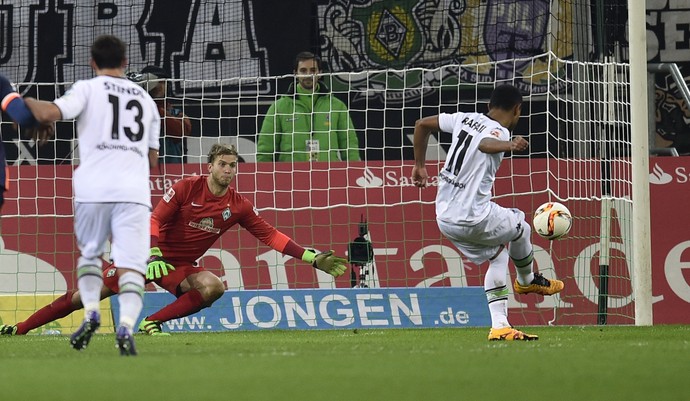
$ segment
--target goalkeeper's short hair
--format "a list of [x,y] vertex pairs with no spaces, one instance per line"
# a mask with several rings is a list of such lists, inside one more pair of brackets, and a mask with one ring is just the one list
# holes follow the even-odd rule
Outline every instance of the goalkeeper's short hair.
[[213,164],[216,159],[220,156],[229,155],[233,155],[239,157],[238,153],[234,145],[230,145],[218,143],[213,145],[208,154],[208,163]]

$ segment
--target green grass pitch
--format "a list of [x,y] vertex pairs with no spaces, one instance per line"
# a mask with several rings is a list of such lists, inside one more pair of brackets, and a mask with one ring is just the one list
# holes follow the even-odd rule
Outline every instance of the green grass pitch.
[[690,326],[607,327],[535,327],[525,331],[540,335],[537,342],[487,342],[485,328],[303,331],[275,331],[177,334],[167,337],[136,336],[139,357],[120,357],[114,345],[114,335],[95,335],[87,350],[76,352],[69,347],[67,336],[20,336],[0,338],[0,393],[5,400],[392,400],[627,400],[690,400]]

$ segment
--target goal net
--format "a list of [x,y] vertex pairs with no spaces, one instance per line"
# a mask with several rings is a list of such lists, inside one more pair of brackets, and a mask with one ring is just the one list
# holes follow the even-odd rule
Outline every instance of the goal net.
[[[321,84],[346,105],[358,140],[359,160],[299,162],[257,162],[257,141],[269,108],[295,81],[295,75],[246,76],[211,79],[170,78],[164,99],[187,116],[193,129],[182,138],[183,156],[166,160],[150,178],[154,205],[174,182],[186,176],[207,173],[207,153],[214,143],[236,144],[242,160],[234,187],[253,202],[263,218],[306,247],[346,255],[356,237],[371,242],[374,256],[357,264],[336,280],[265,246],[240,227],[228,231],[198,262],[223,280],[228,290],[371,288],[482,287],[486,264],[477,266],[468,261],[439,233],[435,220],[434,201],[439,171],[451,141],[450,133],[433,133],[427,153],[431,187],[419,191],[409,179],[413,163],[412,136],[416,119],[440,113],[486,112],[491,89],[502,83],[515,83],[524,93],[523,116],[515,132],[528,138],[530,151],[505,157],[494,187],[495,201],[503,206],[520,208],[530,223],[535,208],[546,201],[562,201],[575,216],[573,228],[565,238],[551,242],[533,234],[536,270],[565,282],[565,290],[555,297],[509,295],[511,324],[594,324],[598,323],[634,324],[634,299],[632,284],[631,184],[629,70],[625,63],[574,61],[572,37],[552,27],[572,24],[555,5],[538,16],[553,25],[542,46],[547,51],[530,55],[488,46],[491,32],[500,37],[501,29],[480,31],[481,25],[462,28],[475,42],[464,42],[454,62],[397,66],[340,72],[337,62],[345,62],[336,42],[322,48],[323,63],[331,72],[321,74]],[[74,269],[78,255],[73,234],[72,171],[79,163],[79,149],[73,122],[58,123],[58,139],[40,148],[12,133],[6,121],[2,123],[4,142],[18,150],[10,158],[10,187],[5,196],[0,257],[0,317],[7,323],[21,320],[58,295],[76,287]],[[20,83],[20,87],[49,100],[64,93],[72,81],[47,83]],[[495,28],[506,22],[477,2],[468,2],[467,13],[485,14]],[[397,10],[375,10],[381,19],[401,20]],[[325,20],[334,10],[326,7],[321,14]],[[233,309],[223,298],[217,307]],[[178,140],[176,136],[163,132],[164,139]],[[512,24],[528,22],[517,15]],[[516,277],[511,263],[509,283]],[[385,50],[407,46],[404,41]],[[162,291],[150,284],[147,291]],[[235,88],[228,92],[212,88]]]

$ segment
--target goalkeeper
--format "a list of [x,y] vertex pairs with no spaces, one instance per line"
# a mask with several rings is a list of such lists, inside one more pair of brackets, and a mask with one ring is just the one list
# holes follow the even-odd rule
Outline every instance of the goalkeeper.
[[[234,146],[215,144],[208,155],[208,176],[194,176],[180,180],[169,189],[154,209],[151,219],[151,255],[148,266],[147,281],[153,281],[177,297],[175,301],[141,321],[138,330],[153,335],[162,334],[161,325],[165,321],[189,315],[209,306],[224,294],[225,286],[219,277],[195,263],[216,241],[226,231],[238,223],[265,244],[285,254],[301,259],[316,268],[337,277],[345,272],[345,259],[335,256],[332,251],[320,254],[305,249],[261,218],[250,201],[238,193],[230,185],[237,172],[238,155]],[[0,334],[24,334],[33,329],[65,316],[81,307],[80,295],[76,292],[66,294],[35,313],[27,320],[16,325],[0,325]],[[101,299],[117,293],[117,278],[109,272],[115,267],[111,266],[104,271],[104,284]]]

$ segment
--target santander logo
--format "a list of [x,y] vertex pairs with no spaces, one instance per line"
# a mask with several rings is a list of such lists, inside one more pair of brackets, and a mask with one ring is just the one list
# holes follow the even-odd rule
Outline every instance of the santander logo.
[[364,171],[362,176],[356,179],[356,184],[361,187],[367,188],[376,187],[380,187],[384,185],[383,179],[377,176],[367,167]]
[[652,184],[661,185],[666,184],[672,181],[672,176],[664,171],[657,163],[652,170],[652,171],[649,175],[649,182]]

